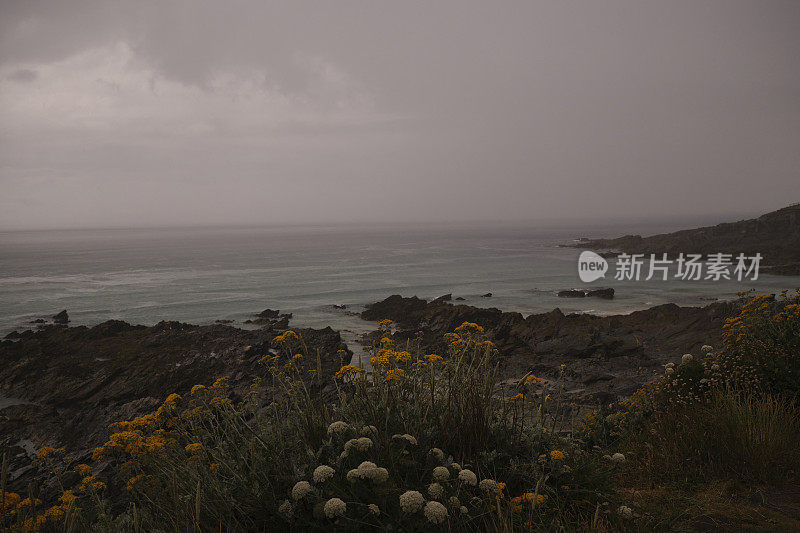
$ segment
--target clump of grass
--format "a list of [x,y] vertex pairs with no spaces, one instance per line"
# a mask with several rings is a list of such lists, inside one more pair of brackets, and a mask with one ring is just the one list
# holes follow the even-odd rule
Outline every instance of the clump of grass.
[[651,479],[655,478],[690,481],[717,479],[727,479],[742,482],[773,483],[787,481],[800,472],[800,411],[794,401],[782,397],[751,392],[742,393],[727,389],[711,391],[708,401],[684,406],[676,406],[655,416],[642,433],[633,435],[626,445],[638,452],[640,472]]

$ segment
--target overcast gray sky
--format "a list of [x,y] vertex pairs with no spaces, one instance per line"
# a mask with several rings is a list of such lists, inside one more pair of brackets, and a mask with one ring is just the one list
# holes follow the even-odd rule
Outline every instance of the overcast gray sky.
[[669,0],[513,2],[319,1],[0,1],[0,229],[178,224],[343,222],[375,220],[463,220],[684,215],[768,211],[800,200],[800,1]]

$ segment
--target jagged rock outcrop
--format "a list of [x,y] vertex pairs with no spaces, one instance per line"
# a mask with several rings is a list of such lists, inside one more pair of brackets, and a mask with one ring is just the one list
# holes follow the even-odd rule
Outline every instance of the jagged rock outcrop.
[[509,378],[517,378],[532,370],[537,376],[554,379],[559,375],[561,363],[568,366],[564,378],[571,401],[586,405],[611,401],[628,395],[645,382],[662,373],[665,362],[679,360],[684,352],[698,352],[702,345],[720,346],[724,320],[738,311],[738,302],[721,302],[702,307],[680,307],[671,303],[628,314],[601,317],[587,314],[564,314],[559,310],[526,316],[493,308],[486,309],[463,305],[445,305],[438,302],[427,303],[417,297],[405,298],[396,295],[366,307],[361,318],[375,321],[387,318],[394,320],[400,330],[395,335],[400,339],[413,337],[416,332],[422,331],[426,349],[434,353],[448,353],[441,337],[465,322],[474,322],[485,328],[487,335],[497,346],[500,354],[499,364],[503,375]]

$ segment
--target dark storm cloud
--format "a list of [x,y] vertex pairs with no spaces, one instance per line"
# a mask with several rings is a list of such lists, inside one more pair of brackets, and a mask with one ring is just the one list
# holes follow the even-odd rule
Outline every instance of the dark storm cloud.
[[277,222],[312,222],[328,220],[485,219],[751,212],[771,209],[795,201],[800,161],[800,4],[793,2],[747,2],[722,0],[714,2],[318,2],[1,2],[0,27],[0,227]]

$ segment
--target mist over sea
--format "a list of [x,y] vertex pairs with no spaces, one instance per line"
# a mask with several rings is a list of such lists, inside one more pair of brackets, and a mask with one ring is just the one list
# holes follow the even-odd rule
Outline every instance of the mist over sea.
[[[607,314],[624,313],[668,302],[684,305],[703,305],[716,298],[734,298],[740,290],[775,291],[800,285],[800,278],[762,275],[757,282],[667,281],[615,281],[612,262],[609,278],[587,285],[577,278],[577,249],[558,247],[580,237],[612,237],[630,233],[651,234],[695,226],[709,220],[636,223],[570,224],[472,224],[371,226],[131,229],[0,232],[0,334],[33,328],[32,320],[68,309],[72,325],[92,325],[112,318],[147,326],[166,319],[207,325],[217,320],[235,320],[237,325],[267,307],[293,313],[292,326],[331,327],[353,331],[364,330],[371,326],[348,313],[393,294],[433,298],[448,293],[465,298],[461,303],[529,314],[553,310]],[[608,285],[617,289],[614,301],[594,298],[557,298],[557,289]],[[334,305],[347,305],[347,310],[336,309]],[[492,298],[480,297],[491,291]]]

